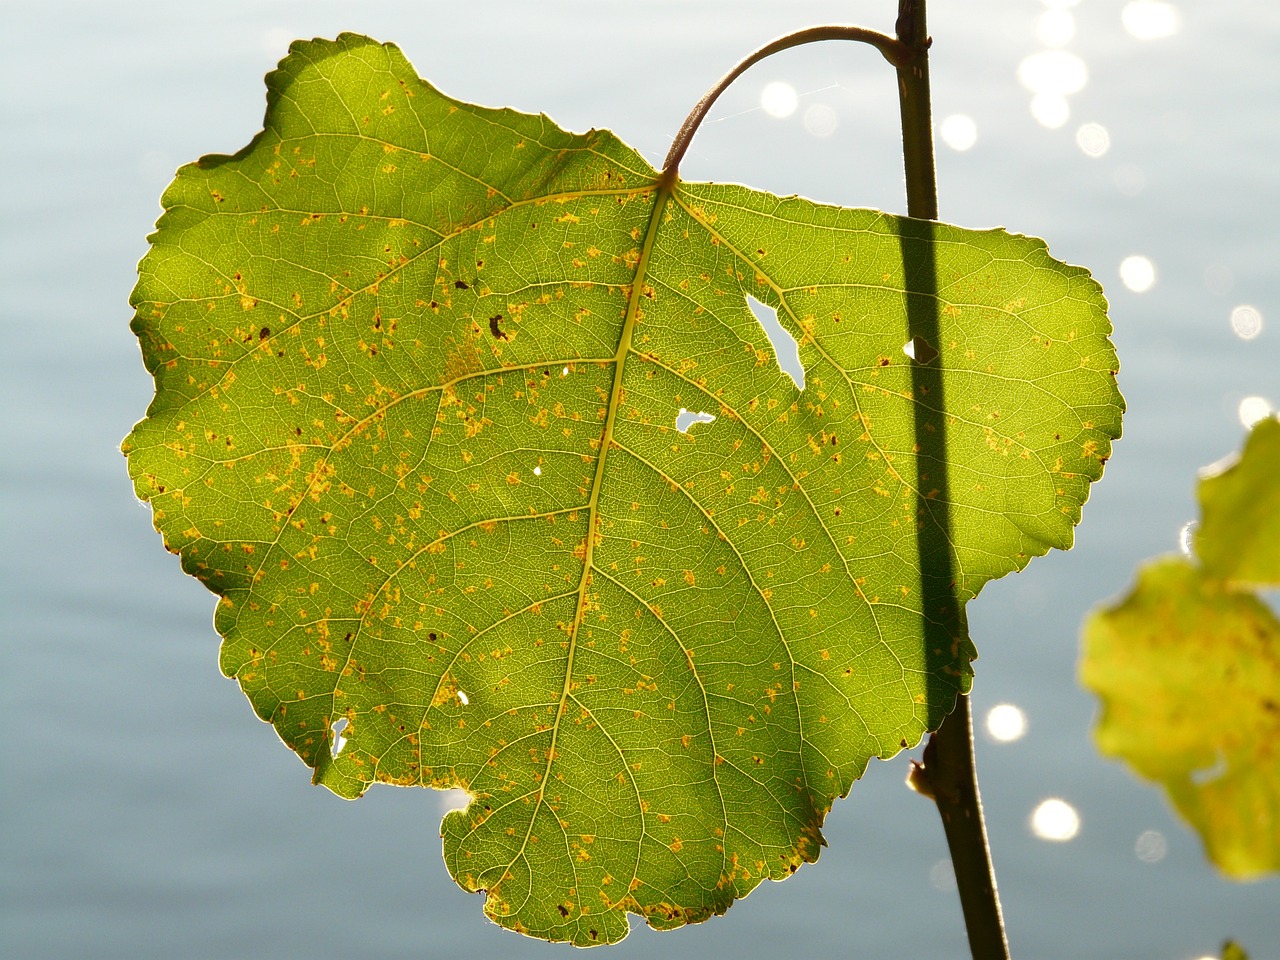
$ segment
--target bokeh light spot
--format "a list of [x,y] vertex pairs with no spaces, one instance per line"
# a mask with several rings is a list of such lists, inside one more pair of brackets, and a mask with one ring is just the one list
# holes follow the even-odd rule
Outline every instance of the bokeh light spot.
[[1026,89],[1035,94],[1066,96],[1079,92],[1087,85],[1088,70],[1082,58],[1063,50],[1045,50],[1031,55],[1022,60],[1017,71],[1018,79]]
[[948,146],[957,151],[961,152],[969,150],[977,141],[977,126],[970,116],[963,114],[954,114],[947,117],[941,122],[939,130],[940,137]]
[[1238,416],[1241,423],[1247,428],[1251,428],[1261,421],[1271,416],[1275,410],[1272,404],[1266,397],[1253,395],[1243,398],[1238,405]]
[[1065,9],[1057,8],[1047,10],[1037,19],[1036,30],[1037,38],[1048,47],[1060,47],[1066,44],[1075,36],[1076,30],[1074,16]]
[[802,120],[805,130],[811,135],[821,138],[830,137],[835,131],[838,125],[838,118],[835,110],[824,104],[817,104],[806,108]]
[[1096,158],[1103,156],[1110,149],[1110,137],[1108,131],[1101,124],[1090,122],[1079,127],[1076,133],[1076,142],[1079,148],[1089,157]]
[[1261,313],[1255,306],[1243,304],[1235,307],[1232,311],[1230,317],[1231,326],[1235,334],[1243,340],[1251,340],[1255,338],[1261,333],[1263,326],[1263,318]]
[[1144,256],[1134,255],[1124,258],[1119,267],[1119,275],[1125,287],[1134,292],[1141,293],[1148,291],[1154,286],[1156,279],[1156,273],[1154,265],[1151,260]]
[[772,117],[780,119],[788,117],[796,111],[798,104],[798,96],[794,87],[785,81],[774,81],[765,85],[761,94],[760,101],[762,109]]
[[1155,830],[1148,830],[1140,834],[1135,843],[1134,850],[1138,859],[1146,863],[1156,863],[1163,859],[1168,851],[1168,843],[1163,834]]
[[985,722],[987,732],[993,740],[1003,743],[1013,742],[1024,736],[1027,727],[1026,714],[1014,704],[998,704],[988,711]]
[[1030,109],[1033,116],[1041,125],[1049,129],[1057,129],[1065,125],[1070,117],[1070,108],[1067,99],[1061,96],[1048,94],[1040,94],[1033,97],[1030,105]]
[[1177,32],[1180,26],[1180,16],[1175,5],[1157,0],[1134,0],[1124,7],[1121,14],[1122,25],[1129,34],[1140,40],[1158,39],[1170,36]]
[[1078,835],[1080,827],[1080,818],[1075,808],[1060,798],[1048,798],[1040,803],[1033,812],[1031,819],[1031,831],[1040,839],[1055,842],[1064,842],[1072,840]]

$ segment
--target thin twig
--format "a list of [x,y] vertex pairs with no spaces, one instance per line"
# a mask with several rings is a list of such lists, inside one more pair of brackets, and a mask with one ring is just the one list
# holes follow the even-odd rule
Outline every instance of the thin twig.
[[[971,711],[968,695],[958,695],[955,710],[945,718],[924,749],[923,764],[914,764],[908,779],[910,786],[933,799],[942,819],[955,874],[973,960],[1008,960],[1009,953],[983,815],[974,759]],[[896,28],[899,40],[917,54],[898,65],[898,72],[904,159],[909,217],[933,221],[939,216],[933,145],[928,64],[929,39],[926,22],[926,0],[900,0]]]
[[877,48],[890,63],[897,67],[915,57],[915,50],[892,36],[855,25],[827,25],[803,29],[780,37],[764,45],[745,58],[726,74],[701,98],[687,117],[675,138],[663,166],[662,183],[669,186],[675,182],[679,166],[696,132],[713,104],[729,85],[750,67],[764,58],[793,47],[809,43],[830,40],[849,40],[867,43]]

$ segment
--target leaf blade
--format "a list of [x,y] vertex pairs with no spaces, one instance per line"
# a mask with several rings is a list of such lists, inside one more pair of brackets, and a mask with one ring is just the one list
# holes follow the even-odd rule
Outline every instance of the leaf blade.
[[[903,273],[898,249],[911,221],[697,184],[665,190],[641,158],[606,131],[573,136],[536,117],[460,104],[423,83],[396,48],[350,35],[298,45],[270,79],[265,131],[235,157],[212,157],[179,171],[135,291],[136,328],[158,396],[126,444],[134,484],[184,568],[218,592],[223,669],[326,787],[352,798],[376,781],[469,789],[474,801],[442,824],[448,868],[464,888],[487,891],[485,911],[514,930],[585,945],[621,939],[630,911],[663,928],[721,913],[766,877],[782,878],[818,854],[822,816],[875,756],[889,756],[940,722],[971,672],[962,605],[985,581],[1068,539],[1085,492],[1117,434],[1120,407],[1100,291],[1068,267],[1048,271],[1087,288],[1079,323],[1099,362],[1083,376],[1100,413],[1094,450],[1053,467],[1069,493],[1037,498],[999,452],[972,477],[998,480],[1003,503],[978,490],[968,510],[1006,514],[1012,498],[1031,502],[1000,546],[954,587],[920,580],[913,454],[908,316],[909,283],[885,296],[884,267]],[[742,218],[736,253],[705,216],[709,206],[790,205],[789,221],[755,210],[756,234],[802,252],[812,241],[803,221],[839,221],[852,246],[879,244],[872,273],[883,328],[875,350],[832,366],[842,396],[807,382],[804,394],[772,363],[746,301],[753,217]],[[676,410],[691,397],[718,419],[685,435],[675,428]],[[852,468],[839,448],[873,432],[878,448]],[[874,428],[859,415],[860,390],[891,406]],[[1043,258],[1043,244],[991,232],[990,242]],[[816,350],[826,337],[791,309],[792,331]],[[973,437],[1011,449],[1020,437],[980,425]],[[939,227],[962,254],[982,235]],[[985,556],[967,520],[966,566]],[[1071,382],[1081,357],[1042,376]],[[793,281],[778,273],[774,296],[785,307]],[[346,719],[340,751],[331,725]],[[921,606],[931,588],[943,606]]]
[[1141,567],[1135,589],[1116,605],[1095,612],[1085,623],[1080,680],[1102,700],[1102,713],[1094,733],[1101,753],[1125,760],[1138,774],[1162,785],[1180,814],[1199,832],[1211,860],[1230,876],[1243,880],[1280,868],[1280,795],[1280,764],[1273,748],[1280,716],[1280,624],[1267,606],[1250,593],[1232,591],[1179,556],[1160,558]]

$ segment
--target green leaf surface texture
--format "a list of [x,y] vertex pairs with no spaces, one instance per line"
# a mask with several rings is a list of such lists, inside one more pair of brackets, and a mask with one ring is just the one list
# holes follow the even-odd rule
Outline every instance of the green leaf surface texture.
[[1177,809],[1202,837],[1209,858],[1228,875],[1246,880],[1280,868],[1280,624],[1271,608],[1241,583],[1280,587],[1274,552],[1280,537],[1280,503],[1274,494],[1280,463],[1280,420],[1271,418],[1253,427],[1241,457],[1226,469],[1201,479],[1198,490],[1204,516],[1193,546],[1200,562],[1180,555],[1157,558],[1140,569],[1136,586],[1120,603],[1093,612],[1085,623],[1081,678],[1103,701],[1095,736],[1102,753],[1125,760],[1137,773],[1162,785]]
[[[1090,481],[1099,478],[1122,412],[1102,292],[1084,270],[1051,260],[1042,242],[997,230],[973,231],[724,186],[664,181],[637,153],[606,131],[569,134],[542,117],[455,102],[424,83],[396,47],[348,35],[297,44],[269,79],[265,130],[235,157],[209,156],[178,171],[134,293],[135,327],[157,396],[124,445],[136,490],[185,568],[220,596],[221,666],[325,787],[354,798],[374,782],[466,789],[473,800],[442,822],[445,863],[464,889],[487,892],[485,912],[504,927],[583,945],[621,940],[630,911],[662,929],[718,915],[765,878],[781,879],[818,856],[824,815],[874,758],[920,742],[968,687],[973,655],[962,607],[984,584],[1071,540]],[[803,391],[781,369],[747,297],[770,306],[799,345]],[[716,418],[678,431],[681,409]]]

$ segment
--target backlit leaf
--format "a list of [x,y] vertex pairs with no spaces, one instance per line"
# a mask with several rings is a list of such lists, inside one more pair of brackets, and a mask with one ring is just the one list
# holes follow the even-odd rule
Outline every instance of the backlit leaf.
[[1134,590],[1121,603],[1093,612],[1085,623],[1081,678],[1103,701],[1095,737],[1102,753],[1125,760],[1137,773],[1162,785],[1177,808],[1203,838],[1209,858],[1228,874],[1241,879],[1280,869],[1280,679],[1280,625],[1271,609],[1252,593],[1235,585],[1234,578],[1280,586],[1269,567],[1280,532],[1280,510],[1274,495],[1280,422],[1271,419],[1256,426],[1238,463],[1200,482],[1203,524],[1194,544],[1204,566],[1182,557],[1162,557],[1142,567]]
[[[235,157],[210,156],[178,172],[134,293],[135,323],[157,398],[125,444],[135,488],[186,569],[218,593],[223,669],[327,788],[353,798],[374,782],[467,789],[472,803],[443,821],[445,862],[462,887],[487,893],[485,911],[505,927],[585,945],[622,939],[629,911],[665,928],[717,915],[765,878],[781,878],[818,856],[823,816],[876,756],[890,756],[937,726],[969,682],[972,654],[962,607],[985,583],[1070,540],[1090,481],[1100,476],[1121,416],[1103,297],[1086,272],[1051,260],[1040,241],[996,231],[977,232],[710,184],[665,184],[637,153],[606,131],[567,134],[545,118],[454,102],[419,79],[397,48],[349,35],[300,44],[269,78],[265,131]],[[748,297],[772,309],[798,346],[804,390],[782,371]]]
[[1224,580],[1253,585],[1280,585],[1280,419],[1273,417],[1260,420],[1250,431],[1242,456],[1224,469],[1202,480],[1198,488],[1203,519],[1195,539],[1196,552],[1209,573]]

